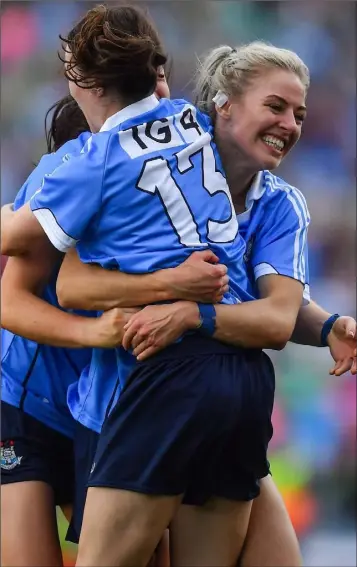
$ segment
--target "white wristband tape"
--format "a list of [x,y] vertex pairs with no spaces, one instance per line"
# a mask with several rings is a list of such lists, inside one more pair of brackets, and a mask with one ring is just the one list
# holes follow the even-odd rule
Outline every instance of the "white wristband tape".
[[224,92],[219,90],[212,100],[217,106],[221,108],[222,107],[228,102],[228,97]]

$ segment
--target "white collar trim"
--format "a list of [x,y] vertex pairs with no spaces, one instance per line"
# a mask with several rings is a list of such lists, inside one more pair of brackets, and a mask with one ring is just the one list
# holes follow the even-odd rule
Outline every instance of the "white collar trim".
[[238,222],[249,221],[252,208],[254,202],[260,199],[264,193],[266,189],[265,184],[265,180],[264,171],[259,171],[256,175],[249,190],[247,194],[246,199],[245,205],[246,207],[245,211],[237,215]]
[[246,209],[249,209],[252,205],[254,201],[259,200],[265,191],[264,172],[260,170],[256,175],[248,192],[246,198]]
[[103,125],[100,130],[100,132],[108,131],[118,126],[125,121],[150,111],[157,107],[159,105],[159,101],[154,94],[151,95],[124,108],[108,118]]

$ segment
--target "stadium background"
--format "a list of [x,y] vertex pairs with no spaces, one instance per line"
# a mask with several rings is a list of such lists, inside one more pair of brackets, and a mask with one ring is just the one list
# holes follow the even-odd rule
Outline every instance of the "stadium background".
[[[333,312],[355,315],[355,164],[355,130],[356,48],[355,39],[356,3],[347,1],[313,2],[298,1],[290,2],[170,1],[138,2],[147,6],[165,40],[167,50],[173,56],[172,96],[190,98],[196,60],[206,49],[222,43],[236,44],[259,38],[295,50],[311,68],[312,84],[308,99],[308,118],[305,124],[302,139],[280,169],[280,174],[303,191],[307,199],[312,218],[309,240],[312,297]],[[275,432],[270,452],[273,474],[283,494],[302,544],[307,565],[356,565],[355,533],[356,381],[350,374],[338,379],[328,375],[330,360],[327,350],[290,345],[282,352],[273,354],[277,375],[277,393],[274,420]],[[43,123],[45,110],[67,91],[56,54],[59,45],[58,34],[65,31],[93,2],[5,1],[2,5],[1,28],[1,172],[2,204],[13,201],[15,194],[45,149]],[[69,564],[75,550],[64,545]],[[61,519],[61,535],[65,533],[65,522]]]

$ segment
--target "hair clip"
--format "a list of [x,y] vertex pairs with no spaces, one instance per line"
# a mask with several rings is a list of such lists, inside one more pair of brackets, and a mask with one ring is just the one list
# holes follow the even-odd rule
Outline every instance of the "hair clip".
[[217,106],[221,108],[222,107],[228,102],[228,97],[223,91],[219,90],[212,100]]

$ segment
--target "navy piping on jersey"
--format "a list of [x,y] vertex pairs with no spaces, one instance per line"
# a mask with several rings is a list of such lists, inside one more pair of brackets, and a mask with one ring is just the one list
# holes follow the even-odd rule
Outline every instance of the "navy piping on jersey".
[[51,209],[47,207],[38,207],[32,209],[33,211],[34,212],[42,210],[46,210],[50,212],[56,223],[59,228],[67,237],[77,242],[78,242],[78,239],[74,237],[69,234],[62,228],[57,219],[55,215]]
[[68,363],[71,367],[75,374],[78,374],[78,369],[74,364],[71,358],[65,348],[62,349],[62,353],[66,359]]
[[19,409],[23,409],[25,400],[27,393],[26,387],[28,382],[30,378],[35,365],[40,351],[40,345],[37,345],[36,351],[32,361],[27,372],[22,384],[23,388],[24,388],[21,397],[19,404]]

